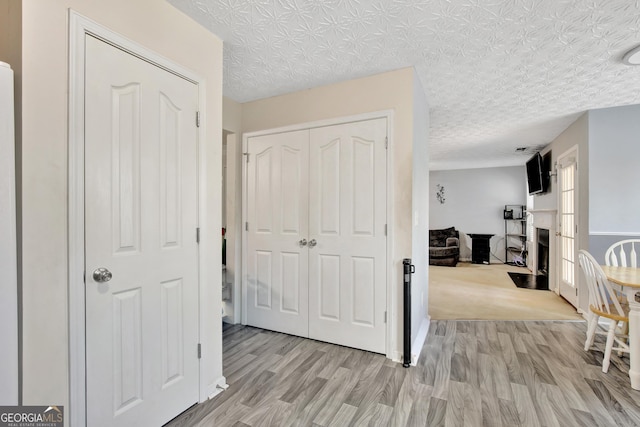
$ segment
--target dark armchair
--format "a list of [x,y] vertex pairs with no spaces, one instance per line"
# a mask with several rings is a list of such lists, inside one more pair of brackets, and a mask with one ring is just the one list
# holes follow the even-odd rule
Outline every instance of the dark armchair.
[[437,230],[429,230],[429,265],[448,266],[455,267],[459,259],[460,252],[459,237],[459,232],[453,227]]

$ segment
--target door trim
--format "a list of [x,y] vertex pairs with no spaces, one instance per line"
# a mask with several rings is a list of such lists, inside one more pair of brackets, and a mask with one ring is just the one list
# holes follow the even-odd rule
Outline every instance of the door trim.
[[[393,207],[394,193],[394,180],[391,172],[393,163],[394,141],[394,110],[382,110],[373,112],[321,120],[250,132],[243,134],[242,143],[243,154],[248,152],[248,139],[252,137],[330,126],[345,124],[381,118],[387,118],[387,135],[388,141],[386,161],[386,179],[387,191],[386,204],[387,226],[386,253],[387,275],[386,279],[387,315],[385,346],[387,358],[399,361],[401,354],[397,347],[398,337],[396,333],[398,322],[396,311],[397,301],[397,291],[401,285],[396,281],[402,264],[394,265],[394,211]],[[242,292],[241,323],[247,325],[247,303],[246,299],[247,291],[247,235],[245,225],[248,217],[247,206],[248,172],[246,159],[242,158],[242,271]]]
[[[577,260],[577,254],[580,247],[580,183],[578,167],[579,159],[579,146],[575,145],[570,148],[559,155],[555,161],[555,172],[558,174],[557,179],[557,187],[558,187],[556,199],[557,206],[556,215],[556,232],[561,234],[562,196],[560,184],[561,177],[559,177],[562,160],[568,157],[575,157],[574,190],[574,222],[575,226],[574,243],[574,255],[575,259],[573,273],[574,281],[574,285],[576,289],[576,310],[580,313],[580,297],[581,291],[578,280],[580,276],[580,270]],[[556,235],[554,241],[555,250],[554,261],[556,265],[555,274],[557,286],[556,294],[561,296],[561,289],[563,285],[563,281],[562,274],[563,270],[562,263],[562,255],[561,236]]]
[[[69,288],[68,295],[69,371],[69,425],[82,426],[86,424],[85,298],[84,267],[85,262],[84,183],[84,133],[85,37],[90,35],[197,85],[199,110],[202,116],[206,117],[205,106],[206,89],[205,80],[191,71],[83,16],[69,8],[69,28],[68,163],[68,275]],[[199,226],[204,235],[213,228],[206,209],[206,178],[207,167],[204,154],[205,150],[206,121],[203,120],[197,131],[198,169],[197,209]],[[199,293],[199,342],[203,342],[203,332],[206,328],[203,314],[207,308],[203,296],[210,294],[209,289],[219,282],[209,273],[205,259],[214,259],[216,253],[212,245],[204,244],[204,238],[199,247],[198,263]],[[206,371],[203,367],[215,360],[214,351],[203,352],[199,367],[199,401],[202,402],[217,392],[216,388],[206,376]],[[225,384],[225,378],[221,377],[215,382],[221,386]]]

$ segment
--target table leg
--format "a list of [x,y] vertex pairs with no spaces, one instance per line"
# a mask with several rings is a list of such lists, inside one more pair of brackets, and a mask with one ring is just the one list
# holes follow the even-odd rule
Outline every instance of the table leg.
[[629,330],[630,366],[629,375],[632,389],[640,390],[640,308],[640,303],[636,302],[635,296],[637,289],[628,289],[626,293],[629,304],[630,311],[629,316]]

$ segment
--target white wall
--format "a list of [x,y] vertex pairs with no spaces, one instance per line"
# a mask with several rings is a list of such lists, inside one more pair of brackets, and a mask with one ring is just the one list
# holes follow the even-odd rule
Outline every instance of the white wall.
[[604,253],[610,244],[624,238],[640,238],[640,192],[637,188],[640,184],[640,105],[593,110],[589,111],[589,250],[596,258],[604,263]]
[[70,8],[181,65],[206,79],[205,153],[201,153],[207,166],[206,198],[201,201],[210,214],[202,233],[201,250],[217,254],[204,268],[209,281],[205,284],[207,291],[202,297],[211,308],[203,323],[203,367],[207,385],[222,377],[220,302],[220,206],[222,87],[222,42],[210,33],[163,0],[122,0],[100,1],[74,0],[22,0],[22,92],[22,183],[23,329],[23,403],[29,405],[62,404],[69,413],[68,259],[67,159],[68,153],[67,105],[68,101],[68,12]]
[[223,320],[229,323],[239,323],[241,310],[241,276],[242,266],[241,262],[242,222],[242,129],[241,123],[242,117],[242,105],[228,98],[223,98],[223,128],[225,132],[227,147],[227,170],[226,183],[227,187],[225,204],[227,233],[226,234],[226,282],[231,288],[231,301],[223,303],[226,316]]
[[429,187],[429,109],[424,90],[417,76],[414,73],[413,98],[413,145],[412,162],[413,176],[412,199],[413,222],[412,231],[412,254],[415,273],[412,278],[412,319],[411,323],[412,357],[419,355],[421,349],[428,330],[428,250],[429,200],[425,195]]
[[[578,249],[588,248],[589,200],[589,149],[588,145],[589,135],[588,127],[589,112],[582,115],[549,144],[541,153],[545,154],[551,150],[554,172],[557,158],[574,147],[578,147],[578,167],[577,176],[578,196],[578,230],[576,244]],[[558,198],[557,185],[557,177],[551,177],[550,192],[533,196],[533,209],[557,209]],[[550,289],[555,289],[557,284],[558,263],[556,258],[559,251],[557,239],[553,239],[550,235],[550,254],[551,260],[550,281],[555,279],[555,283],[550,283]],[[578,267],[577,271],[578,299],[578,308],[586,311],[588,304],[588,295]]]
[[[495,234],[489,242],[493,256],[490,262],[503,262],[505,249],[504,241],[505,227],[503,216],[504,206],[508,204],[526,204],[527,191],[525,170],[524,166],[435,171],[430,172],[428,196],[430,217],[429,229],[439,229],[454,226],[461,234],[461,260],[471,260],[471,239],[467,236],[472,233],[485,234]],[[444,187],[444,204],[439,202],[436,197],[437,185]]]
[[242,294],[242,158],[242,105],[228,98],[223,99],[222,125],[225,131],[227,140],[227,189],[225,202],[227,214],[227,283],[231,288],[231,301],[224,301],[225,316],[224,320],[229,323],[240,323]]

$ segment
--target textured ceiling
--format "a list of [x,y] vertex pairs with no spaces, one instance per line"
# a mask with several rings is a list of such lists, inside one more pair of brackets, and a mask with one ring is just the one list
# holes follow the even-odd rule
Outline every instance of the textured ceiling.
[[430,108],[430,165],[433,170],[523,164],[530,155],[530,149],[521,155],[515,152],[516,147],[538,147],[546,145],[583,112],[592,109],[640,103],[640,67],[624,66],[621,61],[625,52],[640,43],[640,0],[253,0],[168,0],[224,40],[224,95],[234,100],[244,102],[410,66],[415,67],[426,93]]

